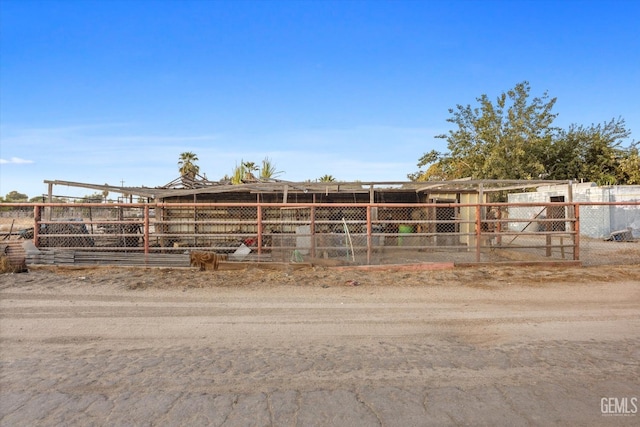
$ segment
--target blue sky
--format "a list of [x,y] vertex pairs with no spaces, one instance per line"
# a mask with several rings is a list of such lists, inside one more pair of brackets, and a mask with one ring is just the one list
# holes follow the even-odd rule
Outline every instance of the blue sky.
[[[59,1],[1,0],[0,11],[0,196],[16,190],[33,197],[47,192],[44,180],[62,180],[111,185],[160,186],[178,177],[178,155],[186,150],[198,154],[200,170],[213,180],[223,178],[242,160],[259,162],[268,155],[287,180],[302,181],[328,174],[345,181],[401,181],[416,170],[419,157],[432,149],[445,150],[444,142],[433,137],[450,129],[448,109],[458,104],[473,104],[482,93],[493,99],[519,82],[530,81],[532,97],[547,93],[558,98],[554,111],[559,114],[556,125],[601,123],[622,116],[636,141],[640,130],[640,1],[404,1],[400,0],[280,1],[77,0]],[[55,194],[85,196],[93,191],[61,187]]]

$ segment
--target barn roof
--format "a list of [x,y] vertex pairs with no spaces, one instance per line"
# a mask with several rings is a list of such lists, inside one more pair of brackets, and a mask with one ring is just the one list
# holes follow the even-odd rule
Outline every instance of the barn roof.
[[95,184],[56,180],[43,181],[50,186],[63,186],[83,188],[139,196],[157,200],[173,197],[193,195],[228,193],[300,193],[369,193],[373,191],[383,193],[406,192],[425,193],[464,193],[489,192],[533,188],[545,185],[567,184],[571,181],[561,180],[480,180],[464,179],[448,181],[404,182],[297,182],[278,180],[248,182],[240,184],[232,184],[227,181],[209,181],[203,178],[193,179],[183,177],[172,181],[164,186],[154,187],[137,187],[115,186],[107,184]]

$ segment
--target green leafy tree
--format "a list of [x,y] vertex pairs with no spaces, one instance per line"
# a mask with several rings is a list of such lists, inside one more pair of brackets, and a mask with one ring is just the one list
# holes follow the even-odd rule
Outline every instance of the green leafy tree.
[[571,125],[567,131],[553,126],[553,122],[557,115],[552,110],[557,98],[550,98],[546,92],[542,97],[530,98],[530,88],[527,82],[523,82],[499,96],[494,103],[485,94],[477,99],[479,106],[475,107],[459,105],[449,111],[453,116],[446,120],[456,126],[448,134],[436,136],[447,141],[448,152],[443,154],[433,150],[419,158],[418,167],[427,167],[426,171],[419,171],[407,176],[413,180],[447,180],[470,177],[476,179],[581,179],[604,184],[627,183],[635,182],[635,142],[625,149],[621,144],[630,134],[621,118],[598,125],[585,126]]
[[193,179],[199,172],[200,168],[194,163],[199,160],[196,154],[192,152],[182,152],[180,156],[178,163],[181,176],[186,176]]
[[637,147],[631,147],[625,157],[620,162],[617,171],[617,180],[630,185],[640,185],[640,155]]
[[[29,199],[29,202],[36,203],[46,203],[49,201],[48,196],[44,195],[39,195],[41,196],[36,196]],[[56,203],[69,203],[69,199],[64,197],[59,197],[53,196],[51,200],[51,202]]]
[[80,199],[81,204],[82,203],[102,203],[104,199],[103,196],[102,192],[95,192],[95,193],[88,195],[86,195]]
[[15,190],[6,194],[5,199],[6,202],[27,202],[29,198],[28,199],[28,195],[19,192]]
[[636,175],[633,169],[634,161],[634,153],[638,153],[634,143],[626,148],[622,146],[623,141],[631,135],[623,119],[619,118],[597,125],[585,126],[571,125],[568,130],[560,130],[557,135],[545,161],[547,168],[547,172],[543,177],[553,179],[579,179],[595,182],[602,185],[621,184],[632,184],[636,180]]
[[446,120],[455,125],[455,129],[444,135],[436,136],[447,141],[448,153],[444,154],[433,151],[424,155],[419,161],[419,168],[435,162],[437,166],[428,169],[428,174],[420,173],[412,175],[419,180],[450,179],[469,177],[480,179],[525,179],[536,178],[545,172],[545,166],[540,159],[549,150],[555,130],[551,125],[557,114],[551,113],[556,100],[545,93],[540,97],[530,98],[530,87],[527,81],[517,84],[514,88],[501,94],[493,103],[486,94],[477,99],[478,107],[458,105],[448,111],[453,116]]
[[331,175],[326,174],[324,175],[318,179],[318,182],[334,182],[337,180]]

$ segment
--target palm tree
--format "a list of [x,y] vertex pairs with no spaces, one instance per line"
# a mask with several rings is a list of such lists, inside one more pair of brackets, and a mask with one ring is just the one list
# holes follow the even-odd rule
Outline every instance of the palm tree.
[[329,175],[325,174],[325,175],[319,178],[318,181],[321,182],[333,182],[337,180],[331,175]]
[[245,170],[245,179],[250,180],[255,179],[253,172],[258,171],[259,167],[253,162],[245,162],[242,164]]
[[275,178],[284,172],[277,171],[276,165],[267,157],[265,157],[262,162],[262,167],[260,170],[260,178],[266,180]]
[[186,176],[194,179],[199,172],[199,167],[194,163],[199,160],[196,154],[192,152],[182,152],[180,156],[178,163],[180,167],[179,171],[182,176]]

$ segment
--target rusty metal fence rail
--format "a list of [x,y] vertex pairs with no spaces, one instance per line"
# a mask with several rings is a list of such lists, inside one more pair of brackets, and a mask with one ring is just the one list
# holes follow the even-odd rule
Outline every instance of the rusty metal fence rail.
[[121,204],[0,204],[0,239],[31,241],[41,256],[32,259],[53,263],[70,262],[159,265],[188,263],[188,254],[196,250],[226,254],[230,261],[277,262],[308,262],[326,265],[354,265],[441,262],[460,264],[488,263],[579,262],[587,265],[640,263],[640,202],[625,203],[521,203],[471,204],[449,203],[415,204],[209,204],[205,203]]

